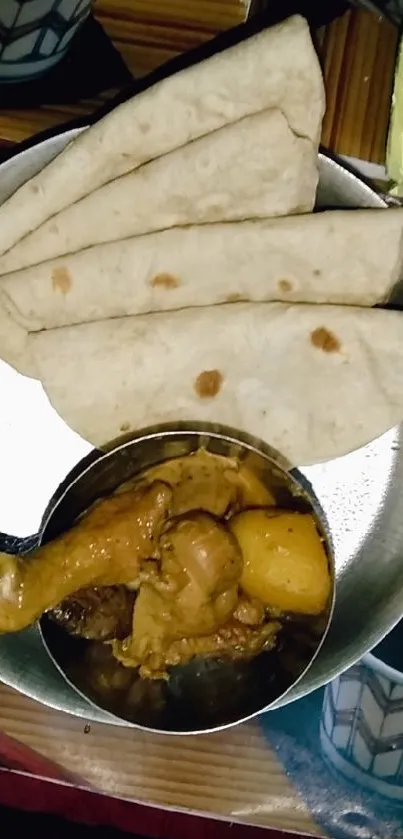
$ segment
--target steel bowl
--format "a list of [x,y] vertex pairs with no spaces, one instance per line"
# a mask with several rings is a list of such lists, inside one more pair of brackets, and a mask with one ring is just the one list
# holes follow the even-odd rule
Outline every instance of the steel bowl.
[[140,678],[137,671],[120,665],[112,656],[110,645],[74,638],[45,615],[40,622],[43,641],[56,666],[74,688],[100,708],[142,728],[166,733],[191,734],[224,728],[254,716],[278,701],[306,672],[319,650],[329,626],[334,604],[334,568],[330,537],[323,513],[310,485],[297,470],[291,470],[281,456],[262,442],[232,429],[205,424],[183,423],[179,426],[170,424],[146,430],[108,451],[84,468],[52,503],[43,524],[41,541],[45,542],[68,529],[77,517],[99,498],[105,496],[146,469],[171,458],[187,455],[201,448],[216,454],[236,458],[251,469],[273,493],[280,507],[313,513],[327,548],[332,584],[332,594],[324,614],[308,622],[304,619],[286,621],[280,633],[278,650],[261,653],[252,659],[235,661],[195,658],[187,665],[172,667],[169,680],[146,681]]
[[[367,446],[342,458],[312,467],[299,466],[299,474],[308,480],[325,514],[333,544],[337,594],[332,622],[323,644],[310,667],[298,682],[270,707],[280,707],[323,685],[358,660],[384,637],[403,616],[403,484],[402,427],[397,427]],[[43,512],[56,487],[87,453],[90,461],[98,454],[58,419],[40,388],[5,369],[0,365],[0,385],[2,396],[2,415],[0,419],[0,451],[2,484],[6,488],[1,495],[0,529],[13,531],[20,537],[39,529]],[[129,725],[90,703],[66,682],[52,662],[45,648],[38,627],[33,627],[25,631],[0,638],[0,677],[4,683],[49,706],[85,718],[106,723]],[[319,157],[318,207],[387,207],[387,201],[357,175],[338,161],[323,153]],[[48,139],[16,155],[0,167],[0,202],[60,152],[82,129],[75,129]],[[3,538],[1,544],[23,551],[37,542],[37,535],[27,540]],[[2,424],[3,411],[10,403],[9,420]]]

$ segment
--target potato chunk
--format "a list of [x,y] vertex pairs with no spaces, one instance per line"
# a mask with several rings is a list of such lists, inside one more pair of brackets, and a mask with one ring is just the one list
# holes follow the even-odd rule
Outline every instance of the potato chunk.
[[240,584],[248,596],[261,600],[266,606],[282,611],[310,615],[320,614],[325,607],[330,594],[331,583],[327,556],[312,515],[294,512],[267,510],[260,509],[245,511],[233,517],[230,522],[230,527],[240,546],[245,562]]

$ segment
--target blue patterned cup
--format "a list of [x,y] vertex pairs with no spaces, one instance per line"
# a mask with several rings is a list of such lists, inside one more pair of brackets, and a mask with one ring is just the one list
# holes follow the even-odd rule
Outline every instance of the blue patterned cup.
[[20,82],[29,80],[42,75],[59,62],[68,49],[71,41],[80,26],[89,14],[91,4],[91,0],[0,0],[0,83]]
[[375,649],[374,654],[367,654],[359,665],[355,665],[328,685],[325,692],[320,729],[322,752],[330,767],[341,773],[344,777],[365,787],[393,799],[403,801],[403,625],[402,623]]

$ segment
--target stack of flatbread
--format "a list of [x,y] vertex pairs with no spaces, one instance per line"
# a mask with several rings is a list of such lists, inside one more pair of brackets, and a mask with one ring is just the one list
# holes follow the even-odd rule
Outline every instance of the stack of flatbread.
[[318,145],[324,108],[323,78],[306,22],[297,15],[154,85],[119,107],[83,133],[0,207],[0,356],[23,373],[41,380],[53,405],[70,426],[97,446],[125,433],[159,422],[189,420],[227,424],[262,438],[295,463],[304,464],[335,457],[368,442],[403,419],[403,317],[399,312],[372,307],[386,303],[403,274],[403,211],[399,209],[313,212],[318,176]]

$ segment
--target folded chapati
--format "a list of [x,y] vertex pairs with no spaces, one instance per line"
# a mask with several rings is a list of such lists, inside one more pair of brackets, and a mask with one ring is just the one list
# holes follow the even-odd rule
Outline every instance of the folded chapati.
[[295,137],[279,109],[253,115],[201,138],[106,185],[64,210],[28,236],[0,259],[0,273],[9,272],[97,244],[182,225],[282,215],[309,211],[313,208],[318,177],[317,164],[317,150],[309,140]]
[[36,176],[18,190],[0,209],[0,254],[9,249],[25,235],[61,210],[106,183],[192,140],[253,113],[275,107],[280,107],[292,130],[297,134],[309,138],[315,145],[318,141],[324,108],[324,91],[321,71],[306,22],[298,15],[175,75],[171,75],[117,108],[82,134]]
[[336,211],[259,221],[209,225],[175,229],[98,246],[26,269],[0,278],[0,294],[5,295],[14,318],[30,332],[113,317],[216,304],[238,300],[325,303],[370,306],[387,301],[402,276],[403,256],[403,209]]
[[124,432],[164,421],[207,421],[226,424],[264,439],[296,464],[307,464],[337,457],[366,443],[403,420],[403,318],[400,312],[352,307],[243,303],[108,320],[30,334],[17,367],[41,380],[53,406],[71,427],[95,445],[101,445]]

